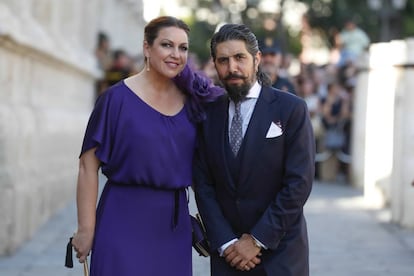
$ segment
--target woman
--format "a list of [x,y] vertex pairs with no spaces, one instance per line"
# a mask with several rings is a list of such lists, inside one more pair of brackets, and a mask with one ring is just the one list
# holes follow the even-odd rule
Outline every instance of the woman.
[[[146,65],[143,71],[112,86],[98,99],[89,121],[81,151],[77,189],[78,223],[78,230],[72,242],[80,262],[84,262],[91,249],[91,276],[156,275],[172,275],[183,276],[192,274],[191,259],[191,231],[186,192],[186,187],[191,185],[191,167],[196,134],[195,122],[203,118],[200,101],[213,99],[215,94],[221,94],[218,89],[210,87],[205,80],[194,74],[185,66],[187,61],[189,27],[183,22],[173,17],[159,17],[150,22],[145,28],[143,48]],[[102,194],[96,212],[95,209],[98,193],[98,173],[99,166],[108,179]],[[171,80],[179,74],[179,79]]]

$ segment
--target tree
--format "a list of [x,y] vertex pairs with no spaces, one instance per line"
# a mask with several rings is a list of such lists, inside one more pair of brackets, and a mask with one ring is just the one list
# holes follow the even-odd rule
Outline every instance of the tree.
[[[314,28],[322,30],[332,46],[332,36],[334,32],[342,29],[344,21],[348,18],[352,18],[357,22],[359,26],[367,32],[373,42],[377,42],[381,40],[381,29],[380,27],[381,13],[371,10],[368,6],[367,0],[334,0],[330,1],[318,0],[297,0],[306,3],[309,7],[308,16],[311,26]],[[399,39],[414,35],[414,20],[413,16],[414,5],[413,1],[407,1],[406,6],[396,18],[402,22],[401,30],[398,30],[398,26],[395,26],[396,28],[392,34],[394,39]]]

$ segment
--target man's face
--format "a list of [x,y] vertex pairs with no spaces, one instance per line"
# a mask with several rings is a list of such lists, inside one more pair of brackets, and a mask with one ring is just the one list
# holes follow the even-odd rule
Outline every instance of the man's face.
[[214,61],[218,76],[225,87],[231,99],[236,102],[242,100],[246,95],[256,80],[256,74],[260,60],[260,51],[254,57],[248,52],[244,41],[238,40],[230,40],[217,44],[216,50],[216,58]]
[[281,58],[281,54],[279,53],[274,52],[271,52],[267,53],[263,53],[262,56],[261,63],[261,67],[265,73],[269,75],[270,76],[274,76],[272,75],[277,74],[279,67],[280,69],[282,59]]

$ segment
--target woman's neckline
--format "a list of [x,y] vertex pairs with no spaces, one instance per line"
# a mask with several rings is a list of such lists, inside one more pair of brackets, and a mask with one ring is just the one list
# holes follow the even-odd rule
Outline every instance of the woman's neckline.
[[123,85],[126,87],[129,92],[133,94],[136,98],[150,109],[159,114],[165,117],[171,117],[171,118],[175,117],[179,115],[183,112],[185,108],[185,104],[183,104],[182,108],[179,109],[176,113],[172,114],[167,114],[162,112],[148,103],[144,100],[136,93],[134,91],[131,87],[129,87],[125,80],[122,80]]

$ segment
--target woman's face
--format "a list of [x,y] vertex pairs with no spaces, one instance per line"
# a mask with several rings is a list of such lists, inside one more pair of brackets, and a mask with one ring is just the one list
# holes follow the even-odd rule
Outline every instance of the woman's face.
[[165,27],[160,30],[156,39],[154,40],[153,45],[149,45],[145,40],[144,45],[144,53],[147,58],[149,58],[150,67],[150,71],[155,71],[164,76],[169,78],[173,78],[181,72],[187,62],[188,50],[188,34],[183,30],[176,27]]

